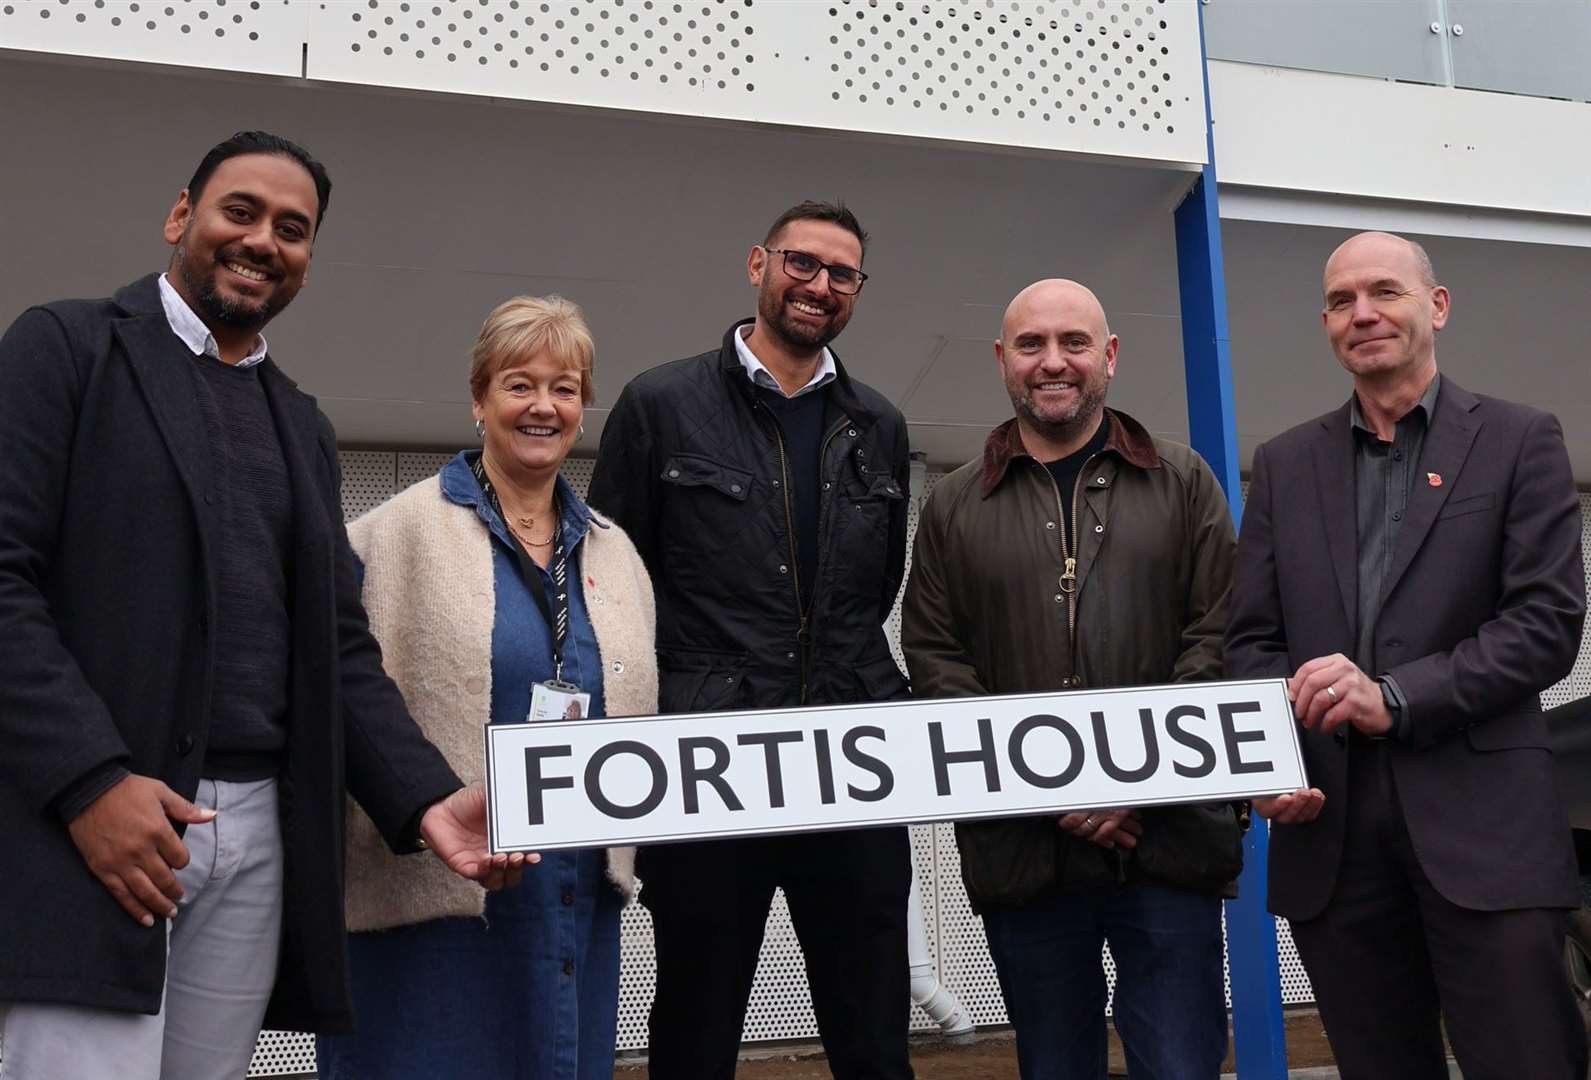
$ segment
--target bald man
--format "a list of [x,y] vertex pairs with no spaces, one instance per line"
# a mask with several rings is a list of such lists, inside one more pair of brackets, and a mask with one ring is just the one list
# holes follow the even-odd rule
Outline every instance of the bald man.
[[[922,512],[903,608],[902,643],[917,695],[932,698],[1141,685],[1218,679],[1235,541],[1226,500],[1207,464],[1188,447],[1153,437],[1139,422],[1104,404],[1120,351],[1097,297],[1077,282],[1047,279],[1027,287],[1008,306],[993,354],[1016,415],[989,434],[982,456],[936,484]],[[1105,983],[1100,948],[1108,940],[1118,972],[1113,1014],[1134,1078],[1214,1080],[1226,1049],[1220,897],[1242,868],[1237,810],[1226,804],[1154,808],[1106,807],[1073,814],[957,824],[963,879],[985,929],[1016,1038],[1023,1080],[1106,1077]],[[1118,733],[1123,761],[1143,752],[1137,729]]]
[[1548,412],[1470,393],[1437,371],[1435,337],[1447,323],[1452,303],[1420,246],[1390,233],[1363,233],[1339,246],[1325,265],[1323,323],[1331,349],[1352,378],[1353,394],[1340,407],[1266,442],[1256,452],[1240,544],[1225,660],[1232,677],[1288,676],[1313,789],[1255,804],[1274,823],[1270,851],[1270,909],[1290,919],[1343,1078],[1447,1078],[1440,1018],[1466,1080],[1585,1078],[1586,1037],[1561,965],[1566,910],[1581,903],[1568,825],[1556,791],[1538,693],[1568,673],[1577,655],[1585,604],[1579,504],[1559,424]]

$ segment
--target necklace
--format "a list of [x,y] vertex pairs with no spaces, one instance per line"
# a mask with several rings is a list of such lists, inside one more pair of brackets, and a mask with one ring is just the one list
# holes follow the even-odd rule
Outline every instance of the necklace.
[[560,518],[560,503],[555,490],[550,510],[554,521],[547,537],[540,541],[534,540],[532,533],[536,520],[535,516],[510,514],[497,491],[490,481],[486,466],[486,459],[484,451],[471,467],[477,481],[511,532],[529,548],[542,549],[549,547],[557,537]]
[[556,521],[545,539],[539,542],[533,539],[532,532],[535,522],[535,517],[514,517],[515,530],[529,547],[541,549],[550,546],[556,532]]

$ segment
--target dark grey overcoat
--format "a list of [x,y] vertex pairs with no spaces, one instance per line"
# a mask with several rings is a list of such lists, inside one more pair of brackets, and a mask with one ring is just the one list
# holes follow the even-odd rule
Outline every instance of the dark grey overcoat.
[[[125,914],[87,868],[51,804],[76,778],[114,758],[192,798],[203,762],[214,673],[220,480],[213,467],[185,349],[169,328],[152,274],[104,300],[59,302],[23,312],[0,343],[0,1000],[54,1001],[149,1013],[159,1010],[165,963],[165,923],[146,930]],[[397,850],[414,843],[410,830],[420,809],[459,786],[453,773],[410,720],[369,633],[341,517],[338,462],[332,429],[315,404],[267,358],[261,373],[292,483],[294,526],[289,572],[292,643],[288,757],[280,783],[286,875],[283,951],[267,1027],[335,1031],[351,1023],[343,942],[344,789],[358,799]]]

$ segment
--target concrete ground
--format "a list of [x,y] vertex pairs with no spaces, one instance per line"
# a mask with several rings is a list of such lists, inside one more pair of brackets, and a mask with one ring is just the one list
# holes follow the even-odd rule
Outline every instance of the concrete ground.
[[[1014,1035],[1009,1028],[982,1029],[970,1045],[951,1045],[935,1037],[914,1037],[911,1056],[918,1080],[1018,1080]],[[820,1047],[813,1043],[786,1045],[762,1045],[745,1048],[736,1080],[829,1080],[830,1074]],[[1338,1080],[1337,1071],[1317,1013],[1312,1009],[1292,1010],[1284,1018],[1291,1080]],[[615,1080],[644,1080],[646,1070],[644,1058],[620,1058],[615,1071]],[[1111,1077],[1125,1077],[1127,1068],[1114,1030],[1111,1034]],[[1229,1070],[1235,1068],[1230,1054],[1225,1067]],[[1451,1076],[1461,1076],[1450,1064]]]

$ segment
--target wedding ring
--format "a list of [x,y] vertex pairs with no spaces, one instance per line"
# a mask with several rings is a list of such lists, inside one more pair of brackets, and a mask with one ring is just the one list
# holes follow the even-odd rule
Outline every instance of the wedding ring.
[[1334,703],[1338,701],[1338,696],[1333,686],[1329,686],[1324,689],[1328,696]]

